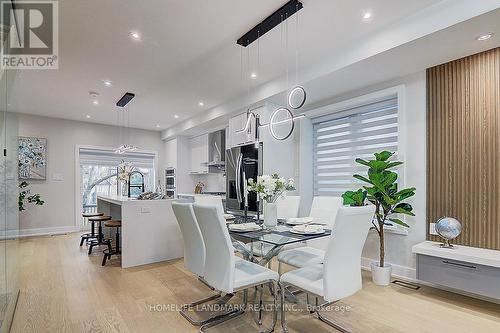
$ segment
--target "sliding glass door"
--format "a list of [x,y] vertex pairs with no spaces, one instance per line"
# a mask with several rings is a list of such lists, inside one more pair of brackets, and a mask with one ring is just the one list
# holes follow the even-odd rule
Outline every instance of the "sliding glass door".
[[[0,333],[9,332],[19,293],[18,272],[18,244],[19,222],[18,199],[19,195],[18,186],[18,126],[16,114],[8,111],[16,105],[12,92],[16,75],[16,70],[7,70],[0,68]],[[6,33],[12,28],[0,24],[1,33],[0,48],[4,48],[8,42]]]
[[1,146],[0,159],[0,332],[7,332],[9,330],[19,291],[17,274],[18,262],[18,244],[17,237],[19,230],[18,195],[18,160],[17,156],[18,140],[18,127],[16,115],[8,111],[12,107],[14,102],[11,98],[11,91],[16,72],[10,70],[1,71],[0,88],[0,148]]

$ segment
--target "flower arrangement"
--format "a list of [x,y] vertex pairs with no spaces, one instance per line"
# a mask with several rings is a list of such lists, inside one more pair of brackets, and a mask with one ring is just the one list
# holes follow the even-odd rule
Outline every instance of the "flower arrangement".
[[296,189],[295,185],[295,181],[291,178],[287,180],[277,174],[267,175],[258,176],[257,181],[250,179],[248,181],[248,186],[247,190],[250,192],[254,192],[258,194],[260,198],[269,203],[275,203],[277,199],[284,196],[287,191],[292,191]]
[[130,177],[130,175],[135,169],[130,162],[125,162],[123,159],[120,164],[118,166],[118,172],[117,177],[119,181],[121,181],[122,185],[122,189],[121,191],[123,196],[128,195],[128,184]]
[[129,181],[129,177],[130,175],[135,169],[130,162],[126,162],[122,160],[118,167],[118,178],[120,181],[127,182]]

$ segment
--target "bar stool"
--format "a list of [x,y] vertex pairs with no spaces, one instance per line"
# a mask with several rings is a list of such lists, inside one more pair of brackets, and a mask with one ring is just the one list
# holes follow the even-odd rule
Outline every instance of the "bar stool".
[[115,249],[112,249],[111,243],[108,244],[108,249],[107,249],[103,251],[104,257],[103,256],[102,266],[105,266],[107,260],[110,259],[112,255],[117,255],[121,253],[120,248],[120,235],[119,230],[121,226],[121,221],[119,220],[113,220],[111,221],[106,221],[104,225],[106,226],[104,227],[116,228],[115,241]]
[[97,237],[95,233],[95,222],[91,222],[87,219],[93,217],[102,216],[105,214],[103,213],[99,213],[95,212],[97,213],[84,213],[83,212],[82,217],[87,220],[88,223],[91,223],[91,232],[89,233],[85,233],[81,235],[80,247],[83,246],[84,241],[85,242],[89,243],[88,242],[93,239],[97,239]]
[[105,239],[104,236],[102,226],[102,222],[108,221],[111,220],[111,216],[94,216],[96,217],[91,217],[89,218],[89,222],[94,223],[99,223],[98,228],[98,232],[97,239],[95,239],[90,242],[88,254],[90,255],[92,252],[93,247],[97,246],[106,245],[109,247],[111,246],[111,239]]

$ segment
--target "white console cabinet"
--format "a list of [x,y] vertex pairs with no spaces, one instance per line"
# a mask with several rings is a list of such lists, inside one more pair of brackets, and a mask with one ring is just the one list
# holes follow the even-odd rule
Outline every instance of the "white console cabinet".
[[423,281],[468,293],[482,296],[500,301],[500,251],[472,247],[456,245],[452,248],[441,248],[438,242],[425,241],[412,247],[412,251],[417,255],[417,279]]

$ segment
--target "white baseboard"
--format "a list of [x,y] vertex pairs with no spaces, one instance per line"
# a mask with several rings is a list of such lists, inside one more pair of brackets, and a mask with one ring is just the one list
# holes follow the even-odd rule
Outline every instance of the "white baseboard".
[[[391,264],[392,266],[392,276],[397,278],[401,278],[409,281],[416,282],[417,282],[416,277],[416,269],[414,268]],[[370,266],[374,259],[362,257],[361,264],[363,269],[368,271],[372,271]]]
[[38,236],[53,235],[63,234],[68,233],[76,232],[80,231],[80,228],[76,226],[65,226],[61,227],[39,228],[30,229],[10,230],[6,232],[1,232],[0,239],[11,238],[18,238]]

